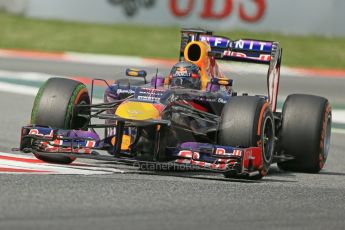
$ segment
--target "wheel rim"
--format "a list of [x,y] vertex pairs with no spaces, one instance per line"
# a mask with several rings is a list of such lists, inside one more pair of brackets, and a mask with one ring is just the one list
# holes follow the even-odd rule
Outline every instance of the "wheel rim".
[[[86,119],[84,118],[77,117],[73,117],[74,115],[73,113],[72,116],[73,120],[70,120],[70,122],[69,127],[73,129],[79,129],[83,127],[86,123]],[[80,97],[80,98],[76,99],[78,100],[74,102],[74,105],[86,105],[90,104],[90,100],[87,92],[83,92]]]
[[263,133],[261,138],[262,144],[262,150],[264,159],[266,163],[270,163],[272,159],[273,155],[274,141],[274,135],[273,122],[271,118],[272,117],[267,116],[265,119],[263,126]]

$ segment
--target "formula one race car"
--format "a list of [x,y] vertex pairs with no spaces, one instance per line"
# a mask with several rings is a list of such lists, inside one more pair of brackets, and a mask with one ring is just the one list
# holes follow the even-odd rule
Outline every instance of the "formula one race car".
[[[322,169],[329,151],[331,130],[331,108],[327,99],[316,96],[297,94],[288,96],[280,113],[276,110],[282,52],[278,42],[251,40],[231,40],[224,37],[214,36],[210,31],[195,29],[185,29],[180,32],[182,36],[179,61],[166,78],[156,75],[146,84],[146,70],[126,69],[126,75],[130,77],[143,78],[144,83],[140,85],[115,83],[107,87],[104,93],[104,103],[92,105],[93,85],[98,79],[92,80],[91,99],[85,85],[75,80],[60,78],[51,78],[44,83],[36,96],[31,115],[31,124],[22,128],[20,150],[24,152],[32,152],[37,158],[47,162],[69,164],[78,157],[113,161],[148,168],[158,169],[164,166],[172,167],[181,166],[223,173],[226,177],[259,179],[266,175],[272,163],[278,163],[280,169],[316,173]],[[247,62],[268,65],[267,81],[268,94],[264,96],[237,95],[232,86],[233,81],[225,76],[217,65],[216,60]],[[104,129],[104,133],[98,134],[95,129]]]

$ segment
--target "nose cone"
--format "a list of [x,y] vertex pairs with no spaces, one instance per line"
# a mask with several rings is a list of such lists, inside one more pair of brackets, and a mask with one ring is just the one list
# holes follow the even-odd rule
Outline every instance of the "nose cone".
[[160,117],[160,110],[154,104],[150,103],[134,101],[126,101],[119,105],[114,114],[125,119],[138,120],[159,119]]

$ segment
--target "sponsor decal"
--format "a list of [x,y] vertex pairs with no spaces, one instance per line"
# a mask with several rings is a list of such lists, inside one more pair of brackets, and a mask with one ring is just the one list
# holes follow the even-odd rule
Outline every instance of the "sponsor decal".
[[136,98],[141,100],[148,101],[157,101],[161,98],[158,97],[148,96],[139,96]]
[[108,2],[112,5],[117,6],[121,6],[123,9],[126,16],[131,17],[135,16],[138,12],[140,8],[151,8],[155,5],[156,1],[157,0],[108,0]]
[[222,98],[218,98],[218,103],[221,103],[226,104],[227,102],[227,100],[225,100]]
[[[197,12],[200,19],[213,20],[223,20],[231,17],[235,10],[237,11],[239,19],[244,22],[249,23],[256,23],[261,20],[264,16],[266,12],[266,0],[237,1],[233,0],[225,0],[221,1],[211,0],[203,0],[201,10]],[[169,7],[171,14],[177,18],[187,17],[191,15],[195,10],[197,4],[197,0],[169,0]]]
[[49,134],[47,134],[39,133],[41,132],[37,129],[30,129],[29,134],[30,135],[34,135],[44,137],[48,137],[52,138],[54,133],[54,130],[51,130]]
[[215,155],[233,156],[240,156],[242,155],[242,151],[240,150],[233,150],[233,152],[229,153],[228,154],[224,148],[216,148],[215,153]]
[[245,154],[249,157],[247,158],[251,160],[255,159],[255,156],[253,156],[253,153],[251,149],[247,150],[246,149]]
[[240,52],[235,52],[227,50],[228,51],[224,51],[223,55],[225,56],[229,56],[243,58],[255,60],[263,61],[267,62],[271,60],[271,56],[268,54],[260,54],[258,57],[254,56],[250,56],[244,53]]
[[235,49],[239,49],[251,51],[260,51],[270,53],[272,49],[272,43],[268,42],[261,41],[243,40],[237,40],[239,41],[234,41],[231,45],[232,48]]
[[181,150],[178,154],[179,157],[188,158],[192,158],[193,154],[193,152],[189,150]]
[[95,147],[96,143],[96,141],[91,140],[87,140],[86,143],[86,147],[90,148]]
[[165,91],[165,90],[156,89],[152,88],[141,88],[139,92],[135,95],[135,99],[136,98],[140,100],[149,101],[158,101],[163,95]]
[[194,152],[192,156],[193,161],[194,160],[198,160],[200,158],[200,154],[198,152]]
[[216,155],[225,155],[226,152],[224,148],[217,148],[215,152]]
[[202,41],[206,41],[212,47],[224,48],[228,48],[230,44],[230,40],[226,38],[219,37],[207,36],[201,36],[200,39]]
[[119,94],[126,93],[130,94],[134,94],[136,92],[134,90],[130,89],[117,89],[116,93]]

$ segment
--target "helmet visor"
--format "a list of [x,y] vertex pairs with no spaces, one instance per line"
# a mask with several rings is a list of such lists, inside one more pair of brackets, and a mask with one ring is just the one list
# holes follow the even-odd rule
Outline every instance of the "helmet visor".
[[175,86],[187,88],[196,89],[200,88],[200,83],[199,79],[190,77],[175,77],[172,79],[171,86]]

